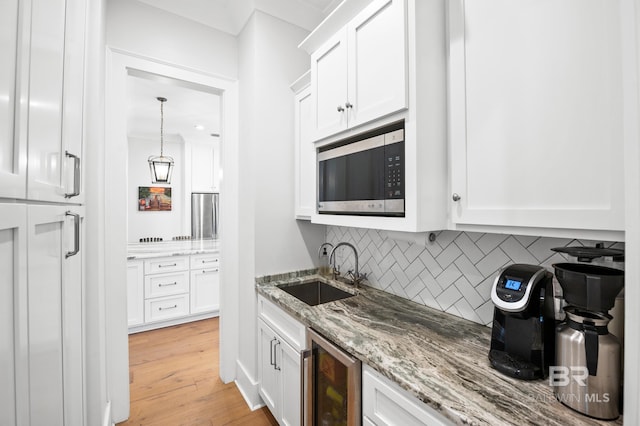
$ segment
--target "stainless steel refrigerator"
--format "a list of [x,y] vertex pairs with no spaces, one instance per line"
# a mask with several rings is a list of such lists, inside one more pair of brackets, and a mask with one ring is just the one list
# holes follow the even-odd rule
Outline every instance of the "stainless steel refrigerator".
[[192,239],[217,239],[219,230],[218,224],[219,210],[219,193],[192,193],[191,202],[191,235]]

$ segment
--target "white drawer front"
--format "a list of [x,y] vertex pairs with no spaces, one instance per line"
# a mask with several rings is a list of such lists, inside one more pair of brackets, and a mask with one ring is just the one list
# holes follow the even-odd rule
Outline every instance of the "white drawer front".
[[293,347],[296,351],[300,351],[306,348],[306,328],[304,325],[277,306],[260,295],[258,298],[258,312],[260,317]]
[[169,257],[157,258],[145,260],[145,274],[152,274],[172,272],[189,270],[189,256],[173,256]]
[[453,424],[448,419],[410,394],[395,383],[382,376],[370,367],[363,364],[362,369],[362,408],[363,416],[369,423],[379,426],[420,426],[424,425],[435,426],[443,426]]
[[171,296],[145,300],[145,322],[155,322],[189,315],[189,294],[181,294],[183,295]]
[[191,255],[191,261],[190,265],[191,269],[211,269],[219,267],[219,254],[201,254],[197,255]]
[[165,274],[147,275],[145,277],[145,299],[163,296],[167,296],[189,292],[189,272],[187,271]]

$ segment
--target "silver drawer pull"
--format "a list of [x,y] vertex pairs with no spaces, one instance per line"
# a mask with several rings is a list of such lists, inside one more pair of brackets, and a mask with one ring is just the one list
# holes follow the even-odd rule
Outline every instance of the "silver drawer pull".
[[174,267],[178,265],[175,263],[172,264],[168,265],[161,265],[163,264],[158,265],[159,268],[166,267]]
[[203,275],[204,274],[209,273],[214,273],[219,271],[219,269],[215,268],[217,269],[206,270],[202,270]]
[[173,309],[177,308],[177,304],[172,306],[166,307],[159,307],[158,309],[159,311]]
[[161,287],[168,286],[172,286],[177,285],[177,282],[174,282],[170,283],[159,283],[158,286]]
[[211,260],[203,260],[200,262],[204,264],[207,263],[217,263],[218,261],[218,259],[215,259]]

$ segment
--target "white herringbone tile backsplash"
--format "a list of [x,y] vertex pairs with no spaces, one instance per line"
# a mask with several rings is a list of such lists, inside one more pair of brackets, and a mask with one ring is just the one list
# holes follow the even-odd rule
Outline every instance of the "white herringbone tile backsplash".
[[[429,242],[425,233],[409,237],[414,241],[407,242],[404,234],[402,240],[394,239],[397,234],[376,230],[327,226],[326,241],[335,245],[343,240],[352,244],[358,249],[360,272],[367,273],[369,285],[404,298],[429,306],[484,325],[491,325],[494,306],[490,298],[490,290],[498,270],[509,264],[522,263],[543,265],[553,272],[551,264],[575,260],[549,250],[554,247],[577,245],[593,246],[597,242],[557,238],[447,231],[436,232],[436,241]],[[354,267],[354,258],[351,250],[340,248],[337,252],[337,263],[343,273]],[[624,248],[624,243],[606,242],[604,246]]]

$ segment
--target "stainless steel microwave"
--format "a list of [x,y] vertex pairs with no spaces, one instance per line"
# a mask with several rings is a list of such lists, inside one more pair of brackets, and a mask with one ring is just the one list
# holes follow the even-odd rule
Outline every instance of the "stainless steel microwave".
[[320,149],[317,155],[318,169],[318,214],[343,214],[405,217],[404,122],[399,122]]

